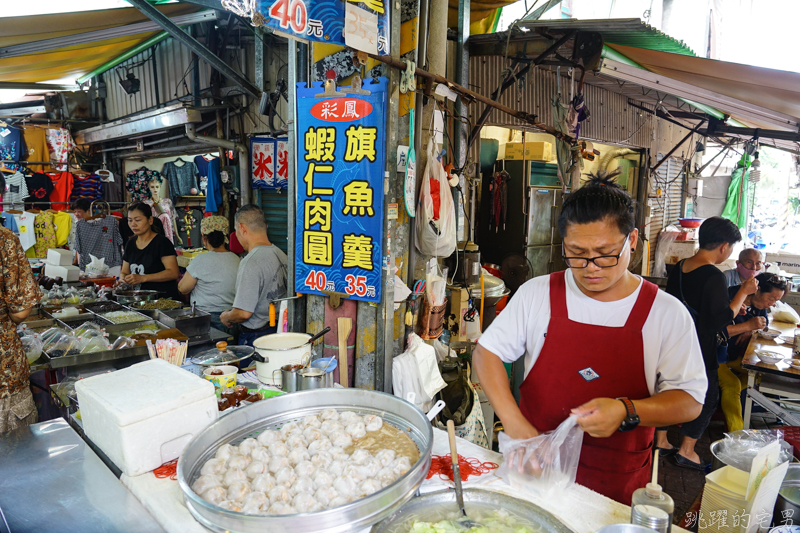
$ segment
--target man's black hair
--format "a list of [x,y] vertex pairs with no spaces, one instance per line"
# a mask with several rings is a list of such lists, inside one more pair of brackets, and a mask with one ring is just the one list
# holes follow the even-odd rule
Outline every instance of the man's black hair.
[[565,199],[558,221],[558,225],[561,236],[564,237],[568,226],[574,224],[585,224],[604,220],[609,217],[615,222],[621,234],[628,235],[635,227],[635,212],[634,201],[627,192],[623,189],[608,175],[602,176],[592,176],[586,184]]
[[741,240],[741,234],[739,229],[734,223],[727,219],[717,216],[706,219],[701,225],[699,229],[699,248],[706,250],[713,250],[723,244],[728,244],[733,245]]

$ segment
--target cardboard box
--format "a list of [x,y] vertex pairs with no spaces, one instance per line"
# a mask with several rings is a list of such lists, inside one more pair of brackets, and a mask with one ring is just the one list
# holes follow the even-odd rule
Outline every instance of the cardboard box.
[[689,240],[681,241],[676,240],[669,244],[665,253],[665,264],[673,265],[684,259],[688,258],[694,255],[699,248],[699,244],[698,241]]
[[48,249],[47,254],[46,262],[52,265],[59,266],[67,266],[72,265],[73,261],[73,251],[61,249]]
[[[531,161],[550,161],[553,157],[552,144],[547,142],[538,141],[536,142],[525,142],[525,148],[524,159]],[[522,160],[523,156],[522,143],[505,143],[504,160]]]
[[55,278],[60,277],[65,281],[78,281],[80,276],[80,271],[79,267],[72,265],[55,265],[45,262],[44,272],[46,277]]
[[449,300],[450,306],[449,312],[446,316],[447,322],[447,326],[451,333],[451,342],[456,341],[467,341],[467,325],[464,316],[469,308],[469,294],[466,288],[458,287],[448,287],[450,291],[450,296]]

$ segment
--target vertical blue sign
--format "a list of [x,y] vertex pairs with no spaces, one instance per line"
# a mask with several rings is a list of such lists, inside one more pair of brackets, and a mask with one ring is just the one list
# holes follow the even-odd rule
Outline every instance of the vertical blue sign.
[[323,291],[347,293],[352,299],[373,302],[380,302],[381,284],[385,152],[385,124],[387,97],[387,78],[379,78],[376,83],[365,83],[364,87],[370,94],[337,93],[337,97],[317,97],[324,93],[322,82],[316,82],[309,89],[304,82],[297,84],[297,217],[295,241],[295,292],[321,295]]

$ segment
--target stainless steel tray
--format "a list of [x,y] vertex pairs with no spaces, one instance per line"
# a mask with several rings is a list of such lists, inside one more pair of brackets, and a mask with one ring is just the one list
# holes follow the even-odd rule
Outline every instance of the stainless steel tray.
[[[199,522],[212,531],[246,533],[303,533],[307,532],[340,533],[360,530],[378,523],[410,500],[425,479],[430,467],[433,435],[430,423],[424,413],[413,405],[393,395],[357,389],[323,389],[288,394],[255,403],[221,418],[192,440],[180,456],[177,469],[178,479],[188,509]],[[362,415],[373,414],[381,416],[384,421],[405,432],[415,443],[420,451],[420,458],[407,473],[391,485],[369,496],[340,507],[317,512],[278,516],[253,516],[225,510],[206,502],[192,491],[190,486],[199,475],[202,465],[215,454],[218,447],[226,443],[237,444],[246,438],[255,436],[263,430],[275,428],[329,408],[342,411],[349,410]]]
[[113,350],[109,350],[50,358],[44,351],[39,361],[43,359],[48,361],[50,368],[54,369],[58,368],[79,366],[102,362],[119,360],[137,357],[145,359],[150,357],[149,356],[146,346],[135,347]]
[[[536,530],[543,533],[572,533],[574,532],[549,512],[530,502],[492,491],[480,489],[464,489],[463,494],[468,518],[475,519],[483,513],[502,509],[531,522]],[[448,515],[461,516],[455,500],[455,492],[449,489],[430,493],[413,499],[386,519],[372,528],[371,533],[407,533],[415,520],[434,522],[446,519]]]
[[207,334],[210,328],[210,314],[196,308],[193,315],[191,309],[178,309],[174,310],[162,310],[155,318],[171,328],[176,328],[189,337]]

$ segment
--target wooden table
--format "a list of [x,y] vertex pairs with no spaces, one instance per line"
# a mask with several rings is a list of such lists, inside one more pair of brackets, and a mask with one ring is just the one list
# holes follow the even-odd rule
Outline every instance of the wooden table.
[[[750,341],[742,362],[742,367],[748,371],[748,383],[744,414],[744,428],[749,430],[753,401],[775,414],[785,422],[792,425],[800,425],[800,414],[786,410],[776,403],[762,394],[766,393],[777,395],[787,399],[789,403],[797,403],[800,399],[800,370],[792,367],[789,362],[793,355],[793,343],[778,343],[754,334]],[[762,350],[772,352],[784,358],[776,364],[768,364],[761,361],[755,353]],[[783,335],[794,336],[796,325],[782,322],[770,322],[770,328],[780,330]]]

